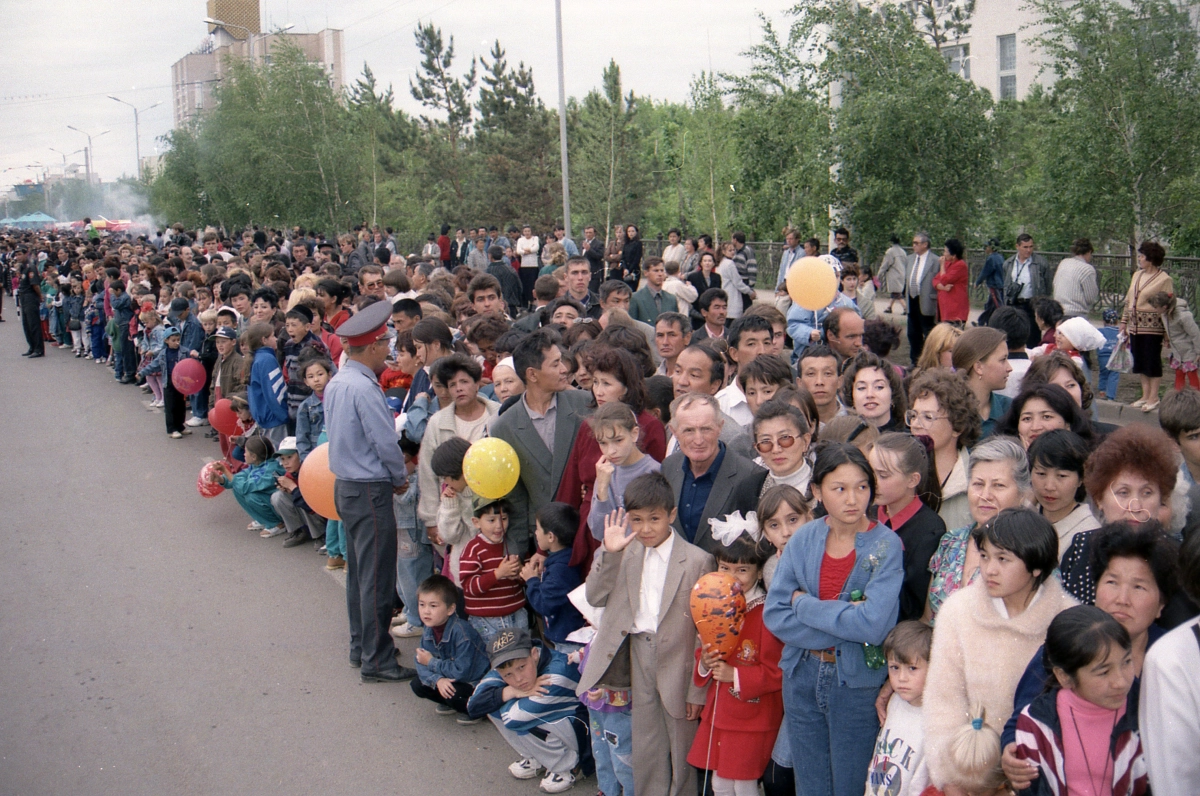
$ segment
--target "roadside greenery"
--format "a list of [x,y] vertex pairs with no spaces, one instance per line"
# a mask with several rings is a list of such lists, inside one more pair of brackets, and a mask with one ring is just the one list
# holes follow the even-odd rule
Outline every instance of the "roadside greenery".
[[[754,239],[778,240],[787,224],[819,237],[840,222],[852,228],[856,245],[878,254],[890,234],[926,230],[936,239],[957,235],[972,245],[1029,229],[1043,248],[1061,248],[1082,234],[1116,250],[1150,235],[1167,240],[1174,254],[1200,253],[1196,190],[1200,169],[1200,69],[1196,31],[1181,0],[1027,0],[1047,23],[1038,41],[1051,60],[1044,82],[1020,102],[1000,102],[951,71],[938,47],[966,34],[970,21],[961,4],[901,3],[876,12],[848,0],[805,0],[791,10],[782,28],[763,18],[761,41],[745,53],[744,68],[730,74],[698,74],[684,102],[655,101],[623,83],[619,63],[611,60],[588,95],[568,101],[567,122],[575,234],[585,225],[640,224],[643,237],[654,238],[672,227],[725,239],[738,228]],[[214,110],[165,138],[168,151],[150,189],[154,209],[162,218],[193,224],[303,226],[331,233],[365,222],[393,226],[404,241],[417,242],[442,223],[531,223],[544,229],[562,216],[557,108],[545,105],[529,67],[511,60],[499,41],[484,56],[462,56],[450,35],[430,23],[414,34],[421,61],[407,88],[423,109],[415,118],[397,107],[392,87],[381,88],[369,68],[339,97],[323,71],[292,48],[276,47],[269,64],[232,63]]]

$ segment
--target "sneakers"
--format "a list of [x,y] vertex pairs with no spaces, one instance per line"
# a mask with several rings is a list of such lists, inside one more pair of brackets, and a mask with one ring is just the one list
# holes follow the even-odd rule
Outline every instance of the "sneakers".
[[286,533],[286,529],[283,524],[262,530],[260,533],[260,537],[266,539],[272,538]]
[[440,704],[435,705],[435,713],[438,715],[453,715],[457,713],[456,709],[448,705]]
[[169,438],[174,439],[180,439],[183,437],[182,433],[177,431],[169,433]]
[[562,774],[548,773],[541,781],[539,786],[540,790],[546,793],[562,793],[572,788],[575,782],[575,777],[571,774]]
[[483,718],[473,718],[466,714],[459,714],[456,719],[456,723],[463,726],[467,726],[477,724],[481,722]]
[[396,638],[407,638],[418,637],[423,634],[423,628],[411,625],[407,620],[400,624],[392,626],[390,630],[391,635]]
[[345,560],[339,556],[331,556],[328,561],[325,567],[326,570],[333,571],[344,569],[346,566]]
[[185,421],[185,425],[193,428],[208,425],[208,421],[204,418],[199,418],[194,416]]
[[259,530],[263,530],[264,526],[260,523],[256,521],[253,521],[247,525],[247,530],[252,531]]
[[515,778],[521,780],[527,780],[535,777],[543,770],[536,760],[528,758],[523,758],[522,760],[512,763],[508,768],[511,775]]
[[149,406],[152,408],[164,408],[164,401],[156,399],[150,402]]
[[326,545],[322,543],[318,543],[318,546],[316,546],[316,553],[323,555],[328,555]]

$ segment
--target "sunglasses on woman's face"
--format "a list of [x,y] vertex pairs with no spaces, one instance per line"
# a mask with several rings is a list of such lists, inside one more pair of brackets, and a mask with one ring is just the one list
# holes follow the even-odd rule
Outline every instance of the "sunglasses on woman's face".
[[756,443],[754,446],[757,451],[763,454],[769,453],[774,450],[776,443],[782,449],[787,449],[793,446],[797,441],[795,436],[791,435],[781,435],[775,440],[765,439]]

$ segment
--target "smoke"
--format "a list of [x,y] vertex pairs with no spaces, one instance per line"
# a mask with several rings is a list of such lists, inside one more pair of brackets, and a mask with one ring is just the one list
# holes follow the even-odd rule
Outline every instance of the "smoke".
[[145,188],[135,182],[123,181],[89,186],[84,180],[67,180],[51,188],[48,212],[60,221],[78,221],[86,216],[95,219],[103,217],[113,221],[131,220],[135,227],[151,230],[157,226],[156,220],[151,214]]

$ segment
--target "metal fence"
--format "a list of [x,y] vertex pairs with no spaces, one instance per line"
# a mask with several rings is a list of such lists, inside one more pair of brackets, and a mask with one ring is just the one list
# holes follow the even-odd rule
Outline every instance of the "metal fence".
[[[1133,274],[1137,270],[1136,255],[1120,255],[1094,254],[1092,264],[1096,269],[1099,288],[1099,298],[1095,308],[1097,312],[1110,307],[1121,308]],[[1188,257],[1167,257],[1162,268],[1173,278],[1177,295],[1186,299],[1192,307],[1197,306],[1197,292],[1200,287],[1200,258]],[[747,242],[754,249],[758,266],[756,285],[758,289],[772,289],[777,278],[780,259],[786,246],[783,242],[771,241]],[[967,250],[966,257],[970,272],[972,302],[982,306],[988,295],[985,287],[974,287],[974,282],[982,268],[986,258],[984,250]],[[643,241],[645,256],[660,255],[665,242],[657,239],[647,239]],[[1038,252],[1054,268],[1064,259],[1072,255],[1065,252]],[[1001,250],[1006,259],[1016,253],[1011,250]],[[878,262],[870,262],[870,271],[874,273]]]

